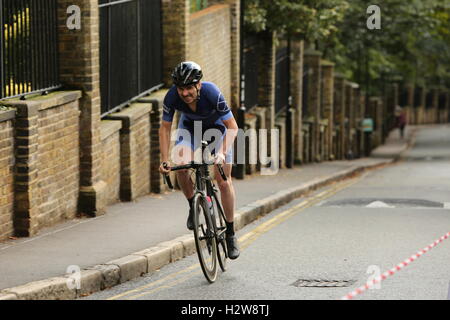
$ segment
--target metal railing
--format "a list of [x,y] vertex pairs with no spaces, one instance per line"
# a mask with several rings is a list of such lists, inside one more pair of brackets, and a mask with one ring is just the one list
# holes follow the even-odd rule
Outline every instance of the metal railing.
[[421,100],[422,93],[423,89],[418,87],[415,87],[414,90],[414,107],[418,107],[421,106],[422,101]]
[[121,0],[117,1],[109,0],[99,0],[100,12],[100,68],[101,106],[102,116],[118,111],[144,95],[163,87],[162,54],[161,0]]
[[57,28],[57,11],[56,0],[0,0],[0,26],[1,30],[0,37],[0,83],[1,81],[0,99],[19,97],[23,98],[27,95],[56,89],[60,87],[58,67]]
[[443,110],[445,110],[447,107],[447,101],[448,95],[445,93],[439,93],[438,102],[438,109]]

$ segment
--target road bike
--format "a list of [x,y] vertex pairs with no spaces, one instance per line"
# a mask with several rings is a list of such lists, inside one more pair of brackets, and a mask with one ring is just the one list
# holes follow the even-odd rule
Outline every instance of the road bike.
[[[222,271],[226,272],[228,254],[225,237],[226,226],[225,219],[225,214],[218,195],[219,190],[215,185],[209,171],[209,166],[214,165],[213,163],[199,163],[192,160],[189,164],[171,167],[171,171],[190,169],[195,171],[194,197],[192,204],[193,211],[194,235],[195,243],[200,264],[204,275],[211,284],[216,280],[218,272],[217,261]],[[169,188],[173,189],[169,174],[163,174],[164,178]],[[219,163],[218,170],[222,178],[226,181],[227,179],[222,167]],[[208,146],[208,142],[202,141],[202,155],[204,155],[205,150]]]

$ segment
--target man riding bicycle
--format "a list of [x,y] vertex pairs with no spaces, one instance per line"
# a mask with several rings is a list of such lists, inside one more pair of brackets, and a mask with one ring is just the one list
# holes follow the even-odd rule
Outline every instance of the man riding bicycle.
[[[171,127],[175,110],[181,112],[173,154],[175,154],[179,165],[187,164],[194,160],[194,152],[201,147],[201,141],[204,133],[209,129],[215,130],[220,141],[215,141],[216,148],[212,150],[215,166],[215,175],[221,195],[221,201],[226,215],[226,240],[229,259],[236,259],[240,254],[237,243],[237,239],[234,232],[234,220],[235,192],[231,180],[232,158],[232,146],[236,137],[238,127],[231,111],[218,87],[213,82],[202,82],[203,73],[199,65],[191,61],[185,61],[176,66],[172,74],[174,84],[167,93],[164,100],[162,122],[159,131],[159,138],[162,162],[160,168],[161,173],[166,174],[170,172],[169,154]],[[192,202],[194,195],[194,188],[188,170],[181,170],[176,173],[179,184],[190,206],[187,226],[190,231],[194,229],[193,218]],[[223,180],[218,171],[217,164],[222,164],[227,180]],[[195,137],[196,129],[200,124],[202,137]]]

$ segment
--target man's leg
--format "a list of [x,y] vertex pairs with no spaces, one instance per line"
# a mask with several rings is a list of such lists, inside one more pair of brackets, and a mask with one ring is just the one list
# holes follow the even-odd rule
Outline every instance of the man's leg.
[[[194,190],[192,182],[190,176],[190,170],[177,170],[176,173],[178,183],[186,198],[191,199],[194,195]],[[179,145],[174,146],[174,154],[173,152],[174,157],[173,162],[175,166],[183,165],[187,164],[193,160],[193,152],[191,148],[187,146],[179,144]]]
[[224,164],[223,167],[224,172],[227,178],[227,182],[223,180],[216,166],[215,167],[215,176],[218,183],[218,186],[221,193],[221,200],[223,208],[225,212],[227,222],[234,222],[235,198],[235,193],[233,185],[231,176],[232,164]]
[[223,208],[225,212],[227,229],[226,230],[226,237],[228,256],[231,259],[235,259],[239,257],[240,253],[237,242],[237,239],[234,232],[234,220],[235,198],[235,193],[234,188],[232,183],[231,174],[232,164],[224,164],[223,167],[224,172],[227,179],[226,181],[223,180],[218,170],[217,166],[215,166],[215,175],[221,194],[221,200]]
[[[192,201],[194,197],[194,189],[192,181],[190,177],[190,170],[177,170],[176,173],[178,183],[182,191],[189,203],[190,210],[186,225],[189,230],[194,230],[193,218]],[[187,164],[193,160],[193,152],[191,148],[187,146],[183,145],[175,145],[174,148],[174,157],[173,161],[175,165],[182,165]]]

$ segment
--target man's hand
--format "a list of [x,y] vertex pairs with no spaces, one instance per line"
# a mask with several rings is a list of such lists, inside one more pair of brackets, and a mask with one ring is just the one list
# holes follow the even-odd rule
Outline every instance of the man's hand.
[[165,174],[171,173],[170,172],[170,167],[171,169],[169,162],[165,162],[167,161],[163,162],[162,162],[159,168],[160,173]]
[[225,159],[226,159],[224,154],[222,153],[216,153],[214,157],[214,164],[223,164],[225,163]]

